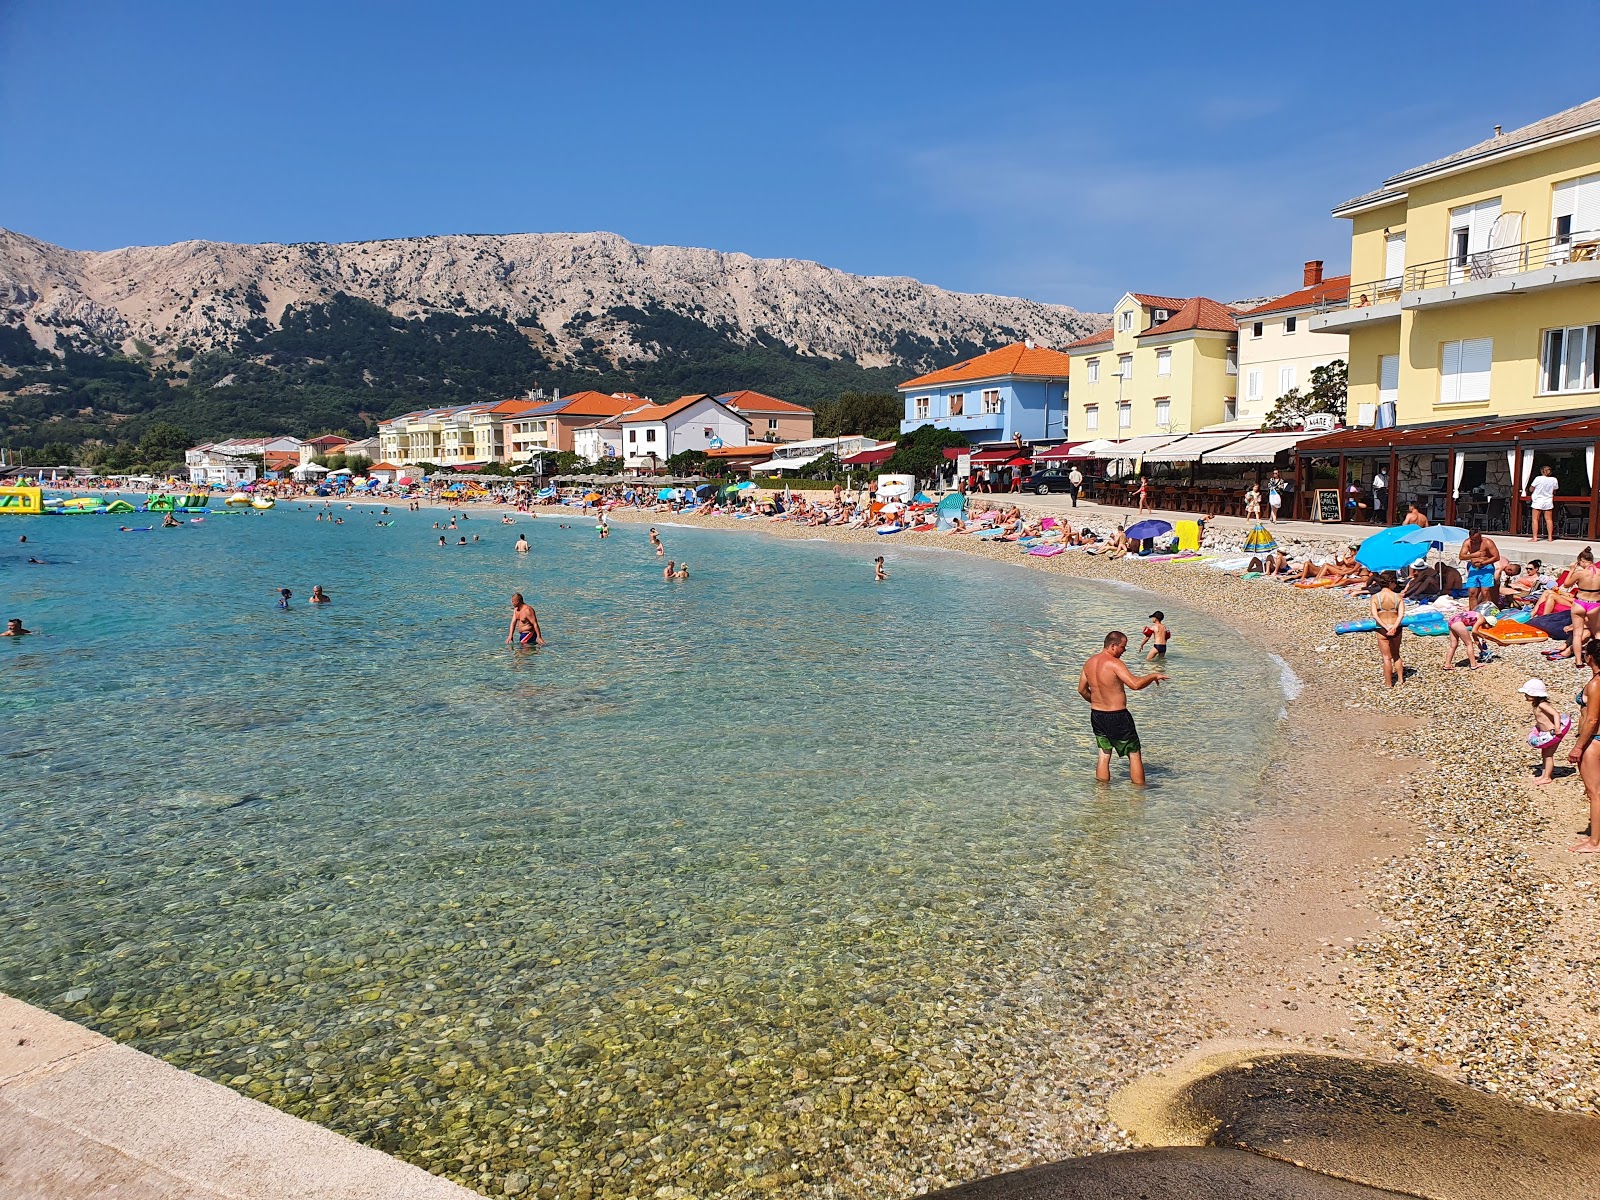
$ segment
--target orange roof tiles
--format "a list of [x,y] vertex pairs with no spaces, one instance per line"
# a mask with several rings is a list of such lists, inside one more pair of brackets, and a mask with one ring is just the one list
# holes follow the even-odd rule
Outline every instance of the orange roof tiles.
[[1199,331],[1236,332],[1235,310],[1224,304],[1205,297],[1193,297],[1181,302],[1168,320],[1137,335],[1142,338],[1169,335],[1182,332]]
[[688,408],[701,401],[708,401],[721,407],[748,425],[748,420],[738,413],[733,411],[709,394],[692,394],[680,397],[676,400],[656,407],[655,411],[629,417],[629,421],[664,420]]
[[562,407],[556,416],[593,416],[597,417],[614,416],[637,404],[637,400],[631,400],[589,390],[574,393],[562,399]]
[[719,401],[741,412],[813,414],[813,410],[751,390],[743,390],[718,396]]
[[1257,307],[1239,313],[1239,318],[1243,320],[1266,314],[1320,306],[1324,304],[1341,302],[1348,299],[1350,289],[1351,275],[1345,275],[1327,278],[1320,283],[1286,294]]
[[1070,357],[1059,351],[1036,346],[1031,348],[1024,342],[1007,346],[907,381],[898,386],[902,389],[940,384],[1013,377],[1063,379],[1068,376]]
[[1187,302],[1186,298],[1161,296],[1148,294],[1130,293],[1142,305],[1153,308],[1162,308],[1171,310],[1178,309]]
[[1113,330],[1109,327],[1069,343],[1063,349],[1070,350],[1086,349],[1090,347],[1109,344],[1114,340]]

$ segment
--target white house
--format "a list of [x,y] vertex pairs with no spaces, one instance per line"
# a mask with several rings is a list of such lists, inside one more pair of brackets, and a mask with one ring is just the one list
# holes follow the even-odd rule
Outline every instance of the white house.
[[1302,288],[1237,315],[1239,387],[1235,414],[1225,415],[1228,425],[1258,428],[1282,395],[1297,388],[1302,395],[1311,389],[1313,370],[1348,356],[1348,334],[1311,331],[1309,317],[1348,301],[1350,275],[1324,279],[1320,259],[1304,263]]
[[233,455],[210,444],[190,448],[184,455],[190,483],[206,486],[233,487],[254,481],[257,477],[257,464],[251,459]]
[[649,402],[641,402],[620,413],[606,417],[589,425],[575,428],[571,432],[573,452],[589,461],[599,463],[609,460],[620,464],[623,459],[624,434],[621,422],[637,415],[660,411],[659,407]]
[[749,444],[751,422],[709,395],[696,394],[682,397],[668,404],[640,409],[621,417],[619,423],[624,466],[650,469],[664,465],[667,459],[678,453]]

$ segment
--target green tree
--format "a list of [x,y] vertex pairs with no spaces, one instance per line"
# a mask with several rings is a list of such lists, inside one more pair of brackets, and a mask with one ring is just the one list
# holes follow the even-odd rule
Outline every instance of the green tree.
[[344,456],[344,467],[350,470],[355,475],[366,475],[370,470],[373,464],[372,460],[368,456],[358,454]]
[[848,391],[818,408],[815,424],[817,437],[870,436],[885,439],[897,437],[904,410],[902,398],[897,393],[867,393]]
[[702,450],[686,450],[673,455],[666,460],[666,467],[671,474],[683,476],[695,474],[704,474],[708,461],[708,455]]
[[827,451],[810,464],[800,470],[799,477],[808,479],[831,480],[842,476],[844,469],[840,458],[834,451]]
[[942,469],[948,460],[943,452],[947,448],[966,449],[970,443],[957,432],[937,428],[931,424],[909,431],[900,438],[895,451],[882,467],[881,472],[891,474],[909,474],[919,479],[929,479]]
[[157,422],[148,428],[139,442],[137,450],[140,460],[148,464],[172,462],[182,462],[186,451],[193,443],[187,430],[175,424],[164,422]]
[[1312,373],[1310,390],[1303,394],[1297,387],[1283,394],[1263,421],[1262,429],[1290,429],[1302,426],[1306,417],[1313,414],[1332,414],[1342,419],[1347,412],[1348,396],[1347,365],[1346,360],[1335,360],[1329,364],[1315,368]]

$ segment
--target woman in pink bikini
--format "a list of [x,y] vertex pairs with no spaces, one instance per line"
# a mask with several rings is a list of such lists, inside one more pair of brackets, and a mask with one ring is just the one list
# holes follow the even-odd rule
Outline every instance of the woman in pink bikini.
[[1600,569],[1596,565],[1592,549],[1584,547],[1568,576],[1567,586],[1572,594],[1572,635],[1574,658],[1582,663],[1583,645],[1588,638],[1600,637]]

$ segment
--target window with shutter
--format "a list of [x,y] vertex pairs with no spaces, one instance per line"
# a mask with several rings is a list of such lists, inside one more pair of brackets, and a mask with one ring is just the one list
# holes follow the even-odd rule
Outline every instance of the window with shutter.
[[1552,198],[1552,235],[1563,242],[1600,232],[1600,173],[1561,182],[1554,186]]
[[1119,357],[1118,369],[1120,377],[1125,381],[1131,381],[1133,374],[1133,359],[1132,355],[1123,355]]
[[1396,402],[1398,397],[1399,355],[1382,355],[1379,361],[1379,403]]
[[1170,427],[1170,399],[1156,399],[1155,404],[1155,416],[1157,427]]
[[1441,347],[1440,404],[1470,403],[1487,401],[1490,397],[1490,381],[1492,362],[1492,338],[1445,342]]
[[1262,371],[1258,369],[1249,369],[1246,374],[1246,400],[1255,401],[1261,399],[1262,389]]
[[1125,430],[1131,428],[1131,402],[1123,402],[1119,407],[1119,429]]
[[1405,247],[1406,234],[1402,232],[1385,237],[1385,278],[1393,286],[1398,288],[1400,279],[1404,273]]
[[1157,366],[1157,376],[1162,377],[1167,377],[1171,375],[1171,368],[1172,354],[1170,349],[1158,350],[1156,358]]
[[1087,381],[1091,384],[1095,384],[1099,382],[1099,362],[1098,358],[1091,358],[1086,361],[1087,371]]
[[1296,368],[1292,365],[1280,367],[1278,384],[1280,396],[1296,388],[1297,376]]
[[1093,432],[1098,430],[1099,415],[1097,405],[1087,405],[1085,408],[1085,429],[1089,432]]

